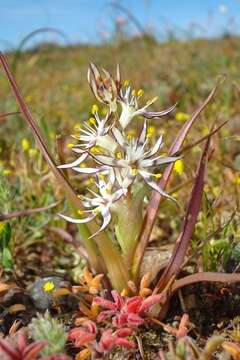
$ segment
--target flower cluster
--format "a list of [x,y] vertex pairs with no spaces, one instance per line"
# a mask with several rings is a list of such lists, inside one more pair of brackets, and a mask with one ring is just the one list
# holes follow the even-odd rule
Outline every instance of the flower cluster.
[[[175,162],[178,158],[164,155],[161,151],[164,142],[161,135],[153,145],[150,140],[147,119],[160,118],[169,114],[175,109],[175,105],[158,112],[147,111],[149,107],[155,102],[157,98],[151,99],[140,107],[140,99],[143,95],[143,90],[132,90],[127,81],[122,84],[118,66],[116,80],[104,69],[100,72],[95,65],[91,63],[88,74],[88,80],[91,88],[97,100],[108,106],[108,111],[104,119],[99,115],[97,106],[93,106],[92,113],[93,117],[83,123],[78,132],[72,136],[78,142],[72,145],[72,151],[78,155],[77,159],[67,164],[60,165],[59,168],[65,169],[70,168],[77,173],[88,174],[95,177],[94,184],[96,191],[89,189],[92,197],[83,197],[83,203],[87,210],[82,212],[89,215],[78,220],[64,215],[60,215],[68,221],[81,224],[91,221],[99,214],[103,217],[102,224],[97,234],[108,226],[119,202],[127,196],[132,194],[136,183],[142,180],[148,186],[162,195],[171,198],[161,188],[156,180],[161,174],[161,169],[164,165]],[[144,119],[142,128],[135,138],[128,136],[126,129],[133,119],[140,116]],[[90,165],[86,165],[86,160]]]

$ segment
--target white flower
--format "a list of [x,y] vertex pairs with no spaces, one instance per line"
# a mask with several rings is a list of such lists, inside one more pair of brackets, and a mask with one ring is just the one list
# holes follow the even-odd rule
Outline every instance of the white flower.
[[147,148],[148,139],[146,135],[147,131],[146,120],[145,121],[140,136],[136,139],[132,139],[126,143],[124,135],[117,128],[113,128],[113,133],[119,145],[123,152],[122,158],[119,159],[104,155],[94,155],[94,159],[103,165],[113,167],[115,170],[117,180],[125,194],[130,186],[138,175],[142,177],[145,182],[152,188],[157,191],[162,195],[171,198],[170,196],[166,194],[152,178],[154,175],[153,171],[156,167],[174,162],[180,158],[174,157],[166,157],[162,155],[156,155],[163,145],[161,136],[152,148]]
[[59,215],[67,221],[78,224],[86,223],[96,218],[98,214],[101,214],[103,221],[101,226],[99,230],[89,238],[91,238],[98,234],[108,226],[112,218],[111,212],[114,211],[115,203],[121,198],[124,193],[122,188],[112,192],[115,179],[113,171],[107,184],[104,179],[100,179],[96,185],[99,190],[99,194],[95,192],[90,189],[89,190],[94,197],[90,198],[82,195],[83,205],[89,209],[82,212],[91,214],[87,217],[82,219],[77,219],[67,216],[60,214]]
[[94,120],[91,127],[86,121],[80,131],[80,136],[76,137],[77,136],[71,136],[82,143],[73,146],[72,150],[75,152],[80,154],[79,158],[72,162],[68,164],[64,164],[57,167],[64,169],[76,167],[86,160],[89,154],[89,150],[95,146],[99,146],[107,150],[111,153],[114,152],[117,145],[116,142],[108,133],[112,126],[113,125],[106,125],[111,115],[110,111],[102,120],[99,116],[97,112],[94,113],[95,121]]
[[172,106],[168,109],[157,112],[150,112],[146,110],[149,106],[153,104],[157,99],[156,97],[146,103],[146,105],[140,108],[139,107],[138,101],[142,94],[141,89],[136,95],[135,92],[131,92],[131,88],[129,85],[124,92],[122,87],[119,94],[119,103],[121,104],[122,110],[119,121],[122,128],[125,129],[129,124],[134,117],[139,115],[149,119],[155,118],[159,118],[169,114],[175,109],[176,105]]

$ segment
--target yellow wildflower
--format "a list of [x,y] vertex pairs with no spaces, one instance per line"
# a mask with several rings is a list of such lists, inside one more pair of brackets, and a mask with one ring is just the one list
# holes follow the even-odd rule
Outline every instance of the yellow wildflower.
[[8,169],[4,169],[3,172],[4,175],[10,175],[12,172],[12,170]]
[[234,180],[234,182],[236,185],[240,185],[240,176],[237,176]]
[[53,282],[51,281],[46,282],[43,286],[43,290],[46,292],[52,292],[50,291],[54,290],[55,286]]
[[182,160],[180,159],[176,161],[174,165],[174,170],[178,175],[182,175],[182,174],[184,171],[184,164]]
[[22,148],[24,151],[28,151],[30,147],[30,144],[28,140],[24,138],[23,140],[22,138],[21,144]]
[[4,231],[6,227],[6,223],[2,221],[0,223],[0,234]]
[[181,112],[177,112],[175,117],[177,121],[182,122],[184,122],[188,120],[190,116],[188,114]]

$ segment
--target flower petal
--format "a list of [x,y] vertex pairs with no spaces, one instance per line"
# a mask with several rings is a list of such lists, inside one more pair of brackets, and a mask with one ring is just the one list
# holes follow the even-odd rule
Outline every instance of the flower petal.
[[58,168],[63,169],[72,168],[77,166],[83,162],[88,157],[88,153],[83,153],[79,158],[72,162],[67,164],[59,165]]
[[[177,103],[172,106],[164,110],[157,112],[149,112],[145,110],[146,108],[145,106],[145,109],[142,109],[142,115],[146,118],[150,119],[155,118],[159,118],[165,116],[169,114],[176,108],[177,104]],[[149,103],[147,106],[147,107],[152,104]]]
[[72,169],[77,172],[80,173],[89,174],[93,174],[98,173],[103,170],[100,168],[93,168],[81,167],[83,168],[79,167],[73,167]]
[[101,212],[101,214],[103,218],[103,222],[101,227],[96,233],[89,237],[89,239],[90,239],[97,235],[102,231],[108,226],[110,222],[112,217],[110,212],[109,209],[105,209],[107,210]]
[[115,127],[113,127],[112,130],[114,136],[116,140],[121,147],[123,147],[125,142],[124,138],[121,132]]
[[176,199],[175,199],[162,190],[158,184],[150,179],[149,175],[145,172],[144,171],[140,171],[139,173],[143,178],[146,183],[153,189],[159,193],[163,196],[168,198],[175,202],[175,203],[177,202]]
[[141,132],[141,133],[138,139],[138,143],[139,145],[143,144],[146,138],[147,127],[147,123],[145,119],[144,122]]
[[83,219],[76,219],[59,213],[56,215],[58,215],[64,219],[65,220],[69,222],[77,224],[81,224],[86,223],[92,220],[96,217],[96,214],[93,215]]

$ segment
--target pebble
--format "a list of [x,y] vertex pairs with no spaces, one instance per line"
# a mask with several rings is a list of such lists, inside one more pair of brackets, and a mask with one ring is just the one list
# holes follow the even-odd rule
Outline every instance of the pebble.
[[46,277],[38,280],[33,283],[28,290],[36,308],[40,310],[45,310],[49,308],[50,307],[53,300],[53,295],[54,291],[63,287],[67,287],[66,284],[62,278],[53,276],[51,277]]

